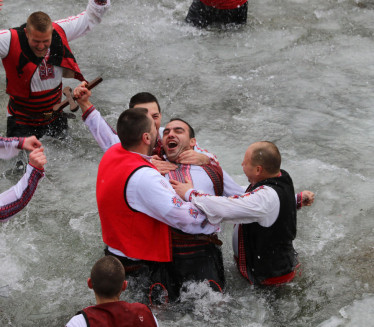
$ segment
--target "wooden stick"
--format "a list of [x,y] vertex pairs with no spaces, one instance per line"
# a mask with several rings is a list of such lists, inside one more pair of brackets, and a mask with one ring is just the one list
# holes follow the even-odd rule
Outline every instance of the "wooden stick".
[[[54,111],[60,111],[64,108],[70,104],[70,110],[74,112],[78,110],[79,106],[74,102],[77,98],[72,96],[72,89],[69,87],[65,87],[63,90],[64,95],[65,93],[66,98],[65,100],[58,104],[54,105],[53,110]],[[90,90],[96,86],[104,80],[101,77],[97,77],[86,85],[86,88]]]

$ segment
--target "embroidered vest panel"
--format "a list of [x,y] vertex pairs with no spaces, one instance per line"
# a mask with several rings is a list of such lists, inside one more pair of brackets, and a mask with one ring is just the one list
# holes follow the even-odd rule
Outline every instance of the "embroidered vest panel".
[[128,180],[134,172],[143,167],[150,167],[156,169],[153,165],[139,155],[123,149],[120,143],[118,143],[109,148],[104,155],[100,163],[97,178],[97,202],[101,222],[103,239],[104,243],[122,252],[129,257],[151,261],[166,262],[171,261],[171,247],[169,226],[141,212],[136,211],[129,206],[126,197],[126,191]]

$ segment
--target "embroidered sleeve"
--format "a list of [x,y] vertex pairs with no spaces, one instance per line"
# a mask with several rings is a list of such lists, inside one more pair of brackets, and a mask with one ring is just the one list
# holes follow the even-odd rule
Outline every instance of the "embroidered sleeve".
[[209,221],[213,224],[219,223],[223,220],[233,223],[248,223],[257,222],[263,226],[266,227],[270,226],[276,219],[279,213],[280,203],[277,193],[271,187],[261,186],[253,191],[245,193],[244,195],[237,195],[229,197],[220,197],[204,194],[200,192],[194,193],[192,195],[192,203],[206,214]]
[[82,12],[81,14],[56,21],[57,24],[61,26],[64,30],[68,41],[71,41],[86,34],[88,31],[92,30],[94,26],[100,23],[104,14],[110,6],[110,0],[107,0],[106,4],[99,4],[95,3],[95,0],[89,0],[86,11]]
[[32,167],[33,166],[28,165],[25,175],[21,179],[17,184],[1,194],[0,195],[0,221],[3,222],[7,221],[9,219],[24,208],[30,201],[35,191],[39,181],[44,175],[42,171]]

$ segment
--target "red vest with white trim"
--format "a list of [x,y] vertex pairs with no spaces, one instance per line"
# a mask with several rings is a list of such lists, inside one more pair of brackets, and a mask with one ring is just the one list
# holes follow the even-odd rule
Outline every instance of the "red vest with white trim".
[[200,0],[202,3],[208,6],[223,10],[224,9],[236,9],[243,5],[248,1],[246,0]]
[[153,315],[150,309],[146,305],[139,303],[128,303],[124,301],[119,301],[117,302],[111,302],[88,307],[77,314],[83,314],[86,321],[87,326],[94,327],[100,327],[104,326],[109,327],[155,327],[157,326]]
[[126,197],[126,190],[129,179],[134,172],[144,167],[150,167],[156,169],[152,164],[138,154],[125,150],[119,142],[106,151],[100,163],[97,178],[97,190],[96,194],[99,213],[101,222],[103,239],[104,243],[113,248],[119,250],[127,256],[132,258],[160,262],[170,262],[172,259],[172,255],[169,226],[141,212],[136,211],[129,206]]
[[[38,57],[34,54],[29,46],[25,31],[24,32],[25,25],[14,29],[10,29],[11,35],[11,40],[8,55],[2,59],[3,65],[6,73],[7,85],[6,91],[10,96],[10,103],[8,109],[10,114],[20,119],[20,123],[32,125],[46,124],[54,120],[49,117],[44,117],[44,113],[51,113],[53,105],[61,101],[61,85],[52,90],[47,90],[39,92],[31,92],[31,81],[33,76],[43,59]],[[68,69],[74,72],[74,78],[83,81],[84,79],[69,46],[64,30],[58,24],[52,23],[54,28],[52,35],[52,42],[50,48],[50,55],[47,64]]]

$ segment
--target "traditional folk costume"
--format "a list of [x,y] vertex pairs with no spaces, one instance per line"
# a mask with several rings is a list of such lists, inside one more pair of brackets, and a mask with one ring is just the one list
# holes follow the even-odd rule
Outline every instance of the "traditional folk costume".
[[[175,228],[189,234],[203,234],[208,235],[214,233],[219,228],[210,224],[204,224],[206,217],[192,205],[183,201],[175,192],[170,184],[149,161],[150,157],[127,151],[118,142],[106,151],[100,163],[97,180],[97,200],[104,241],[108,246],[108,250],[117,257],[131,261],[135,264],[146,264],[154,266],[163,262],[172,262],[172,250],[171,227]],[[127,270],[127,261],[124,266]]]
[[214,23],[227,24],[245,24],[247,20],[247,16],[248,4],[247,0],[193,0],[186,18],[186,21],[198,27],[205,27]]
[[104,326],[109,327],[158,327],[157,320],[150,310],[146,305],[138,303],[128,303],[124,301],[120,301],[116,302],[111,302],[88,307],[77,313],[66,325],[66,327],[100,327]]
[[204,211],[211,223],[219,223],[223,220],[239,224],[235,229],[233,241],[234,252],[241,274],[253,284],[273,285],[291,281],[294,277],[298,266],[298,259],[292,243],[296,235],[296,209],[301,206],[302,193],[296,195],[297,203],[295,203],[295,198],[293,184],[291,179],[287,172],[282,170],[279,177],[267,179],[249,187],[244,195],[230,198],[209,196],[194,190],[188,191],[185,196],[189,198],[198,208]]
[[[152,279],[155,287],[151,287],[150,298],[154,298],[158,295],[160,288],[168,291],[169,300],[173,301],[178,298],[181,286],[187,280],[199,281],[208,280],[213,289],[221,292],[225,285],[225,281],[223,269],[222,256],[220,249],[221,242],[216,235],[191,235],[184,233],[175,227],[171,230],[172,240],[172,259],[172,263],[169,262],[152,266]],[[211,158],[211,164],[202,166],[180,165],[178,169],[169,173],[165,177],[185,182],[185,177],[192,178],[201,189],[210,194],[225,195],[241,194],[245,191],[234,182],[228,174],[222,170],[216,162],[215,156],[195,145],[195,151],[202,153]],[[105,121],[97,110],[92,106],[83,115],[83,119],[101,148],[105,151],[113,145],[120,141],[116,133]],[[105,241],[109,246],[105,253],[115,255],[126,266],[126,271],[131,273],[142,268],[145,262],[134,262],[125,257],[140,258],[139,252],[136,256],[129,255],[128,251],[122,251],[118,246],[113,246]],[[162,155],[161,140],[162,128],[160,132],[154,154]],[[150,248],[160,251],[156,246],[151,244]],[[120,235],[123,229],[118,228]],[[134,247],[138,249],[139,245]]]
[[[17,184],[6,191],[0,194],[0,221],[5,222],[25,207],[31,199],[39,182],[44,175],[44,171],[36,168],[28,164],[26,168],[26,172]],[[4,138],[0,137],[0,159],[9,159],[17,155],[22,147],[25,138]]]
[[[157,298],[157,291],[164,289],[168,290],[169,300],[173,301],[179,297],[181,288],[184,282],[191,281],[208,281],[212,289],[216,291],[222,292],[225,286],[225,279],[221,248],[222,243],[218,238],[216,234],[208,235],[192,235],[184,233],[177,229],[172,228],[172,240],[173,258],[172,262],[159,265],[152,271],[152,279],[154,283],[151,294],[151,300]],[[186,177],[193,182],[196,188],[208,194],[223,195],[227,196],[238,194],[243,194],[244,189],[233,181],[232,179],[219,165],[212,161],[211,164],[199,166],[195,165],[186,165],[180,164],[177,169],[168,173],[165,177],[182,182],[185,182]]]
[[105,1],[89,0],[86,11],[77,16],[57,21],[53,23],[52,43],[45,57],[41,59],[35,55],[29,46],[25,31],[26,24],[19,27],[0,31],[0,52],[7,78],[7,87],[6,91],[9,95],[7,130],[7,136],[28,136],[35,135],[38,139],[44,135],[59,136],[67,129],[67,118],[60,113],[56,113],[52,110],[54,105],[61,102],[62,90],[62,77],[73,77],[81,81],[84,79],[69,46],[69,42],[85,34],[101,21],[102,16],[110,5],[110,0]]

